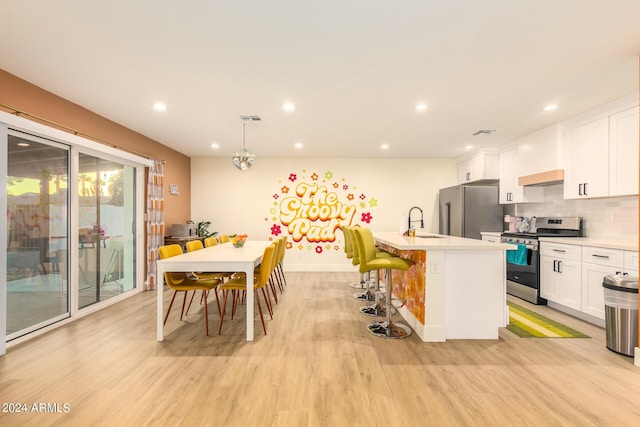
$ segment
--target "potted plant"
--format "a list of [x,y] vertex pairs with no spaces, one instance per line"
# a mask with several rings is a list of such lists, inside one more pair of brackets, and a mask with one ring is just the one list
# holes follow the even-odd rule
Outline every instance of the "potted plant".
[[207,228],[211,225],[211,221],[201,221],[197,223],[197,229],[196,229],[198,237],[200,237],[204,238],[213,236],[217,235],[217,232],[209,232]]

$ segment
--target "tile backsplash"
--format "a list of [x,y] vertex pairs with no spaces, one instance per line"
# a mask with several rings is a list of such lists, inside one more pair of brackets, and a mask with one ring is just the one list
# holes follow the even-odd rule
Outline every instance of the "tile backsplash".
[[567,200],[563,199],[563,183],[544,187],[544,202],[540,203],[509,205],[505,205],[505,214],[521,216],[578,216],[583,218],[583,233],[585,237],[612,240],[638,240],[638,196],[591,199]]

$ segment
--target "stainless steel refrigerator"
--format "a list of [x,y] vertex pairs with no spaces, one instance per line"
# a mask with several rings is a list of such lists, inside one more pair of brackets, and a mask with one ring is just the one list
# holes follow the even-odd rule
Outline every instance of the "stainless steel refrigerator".
[[460,185],[439,190],[439,234],[470,238],[481,239],[481,231],[502,231],[504,218],[502,205],[499,204],[499,197],[498,186],[481,186]]

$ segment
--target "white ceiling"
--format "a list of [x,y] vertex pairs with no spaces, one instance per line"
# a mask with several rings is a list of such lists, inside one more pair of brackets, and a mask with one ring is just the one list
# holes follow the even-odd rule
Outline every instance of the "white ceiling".
[[[472,143],[476,148],[501,146],[525,134],[637,91],[640,48],[640,0],[414,0],[269,1],[83,0],[0,0],[0,68],[190,156],[229,156],[242,145],[242,115],[259,115],[263,122],[247,124],[246,143],[258,156],[353,157],[455,157],[465,153],[465,146]],[[150,108],[155,101],[165,101],[169,110],[161,114]],[[297,110],[287,114],[281,107],[286,100],[294,102]],[[490,136],[470,136],[478,129],[496,129]],[[428,110],[419,114],[413,107],[420,101],[428,103]],[[560,105],[553,113],[542,110],[549,102]],[[293,149],[294,141],[305,144],[302,150]],[[379,149],[384,142],[391,146],[387,151]],[[211,148],[213,141],[221,146],[217,151]]]

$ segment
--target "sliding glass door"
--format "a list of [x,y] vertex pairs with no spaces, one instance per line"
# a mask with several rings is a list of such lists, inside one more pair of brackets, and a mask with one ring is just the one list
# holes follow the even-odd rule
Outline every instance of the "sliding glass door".
[[76,314],[83,309],[133,290],[137,288],[136,245],[136,215],[140,215],[136,208],[140,201],[137,191],[141,168],[120,162],[93,152],[74,149],[68,145],[11,130],[7,137],[7,171],[6,192],[7,196],[6,247],[6,336],[9,341]]
[[82,308],[108,299],[133,289],[135,285],[135,187],[135,168],[85,153],[80,153],[77,180],[79,204],[78,221],[78,307]]
[[7,218],[6,267],[7,337],[12,338],[32,331],[69,316],[70,310],[68,270],[69,220],[69,199],[68,184],[70,151],[68,146],[25,134],[8,134],[7,147]]

